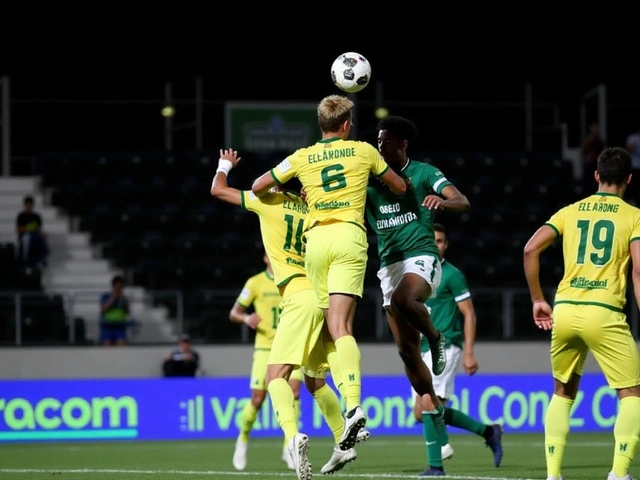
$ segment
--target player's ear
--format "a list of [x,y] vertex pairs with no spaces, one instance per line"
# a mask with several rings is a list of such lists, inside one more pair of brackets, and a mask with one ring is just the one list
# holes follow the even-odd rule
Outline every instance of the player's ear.
[[600,177],[598,172],[597,169],[594,173],[594,177],[597,183],[599,184],[600,182]]
[[408,146],[408,142],[409,143],[407,140],[403,140],[402,143],[402,148],[403,150],[407,150]]

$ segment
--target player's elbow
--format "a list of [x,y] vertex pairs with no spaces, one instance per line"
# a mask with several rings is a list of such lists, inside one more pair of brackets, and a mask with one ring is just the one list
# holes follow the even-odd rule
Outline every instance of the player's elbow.
[[532,258],[538,255],[539,254],[539,250],[537,246],[535,245],[530,242],[526,244],[523,250],[523,255],[525,259]]
[[399,180],[401,181],[395,182],[392,186],[391,184],[390,188],[394,194],[399,195],[403,195],[405,194],[407,190],[407,186],[406,182],[402,179]]

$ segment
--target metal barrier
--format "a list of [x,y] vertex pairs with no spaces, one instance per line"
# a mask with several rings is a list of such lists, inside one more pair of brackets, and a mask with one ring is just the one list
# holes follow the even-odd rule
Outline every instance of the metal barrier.
[[[0,292],[0,342],[18,346],[31,343],[65,344],[72,345],[78,344],[75,317],[83,317],[87,332],[97,333],[99,329],[100,299],[103,290],[65,290],[53,292]],[[477,340],[531,340],[542,339],[531,318],[531,302],[527,289],[472,288],[472,296],[477,317]],[[179,290],[157,291],[144,291],[133,288],[125,293],[132,306],[132,314],[142,335],[131,343],[143,344],[148,343],[159,344],[175,342],[175,335],[196,327],[185,314],[185,294]],[[192,292],[200,298],[189,310],[201,313],[197,315],[207,328],[216,332],[215,339],[200,335],[208,341],[247,344],[251,342],[251,334],[246,324],[239,328],[228,321],[228,313],[238,295],[238,290],[225,290]],[[356,336],[366,341],[391,342],[392,338],[382,307],[382,298],[378,288],[367,288],[357,308],[354,328]],[[640,333],[639,308],[631,291],[626,309],[630,326],[635,337]],[[28,332],[35,328],[49,333],[52,338],[30,341]],[[545,289],[548,301],[553,302],[555,289]],[[171,315],[159,315],[157,308],[169,308]],[[62,309],[61,317],[56,316],[58,306]],[[50,299],[45,303],[38,303],[43,298]],[[39,306],[49,310],[38,311]]]
[[[77,343],[76,318],[82,318],[87,332],[98,333],[100,328],[100,296],[105,293],[104,289],[79,289],[75,290],[49,290],[45,292],[24,291],[0,292],[0,342],[21,346],[25,343],[26,329],[37,329],[41,332],[48,332],[52,337],[47,343],[67,343],[72,346]],[[143,331],[145,341],[136,343],[165,343],[172,342],[176,334],[184,332],[184,296],[180,290],[142,290],[133,288],[124,290],[130,305],[134,328]],[[172,310],[165,316],[163,308]],[[63,330],[65,339],[60,338]],[[37,343],[44,342],[38,339]]]

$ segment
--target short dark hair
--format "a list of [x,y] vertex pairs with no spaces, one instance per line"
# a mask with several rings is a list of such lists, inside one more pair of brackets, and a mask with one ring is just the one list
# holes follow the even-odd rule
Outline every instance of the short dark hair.
[[440,232],[444,234],[446,238],[447,233],[446,229],[442,224],[438,223],[434,223],[433,226],[434,232]]
[[403,117],[397,116],[388,116],[380,121],[377,127],[378,131],[383,130],[389,131],[401,140],[406,140],[409,142],[413,141],[417,136],[418,130],[413,122]]
[[627,179],[631,173],[631,156],[625,149],[617,147],[610,147],[603,150],[598,157],[597,162],[597,170],[602,184],[615,185],[621,185],[625,184]]
[[116,283],[120,283],[124,284],[125,282],[125,281],[124,277],[120,275],[117,275],[113,277],[111,282],[112,286],[116,284]]
[[32,196],[28,195],[24,197],[23,202],[24,203],[34,203],[34,198]]

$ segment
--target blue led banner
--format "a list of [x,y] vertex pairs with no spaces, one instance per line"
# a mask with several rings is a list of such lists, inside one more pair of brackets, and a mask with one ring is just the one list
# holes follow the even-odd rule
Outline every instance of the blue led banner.
[[[173,379],[0,381],[0,442],[120,439],[163,440],[236,438],[242,409],[249,399],[248,379],[233,378]],[[459,375],[451,405],[486,423],[502,423],[506,431],[539,432],[543,430],[544,413],[552,392],[552,381],[549,375]],[[376,435],[416,434],[420,431],[413,418],[410,388],[405,377],[363,377],[363,407],[368,417],[367,427]],[[613,428],[617,409],[616,393],[609,388],[601,375],[588,374],[583,378],[580,392],[572,412],[571,426],[573,431],[594,432]],[[311,396],[305,390],[302,394],[301,431],[314,436],[331,436]],[[258,416],[252,436],[265,437],[282,435],[268,398]]]

